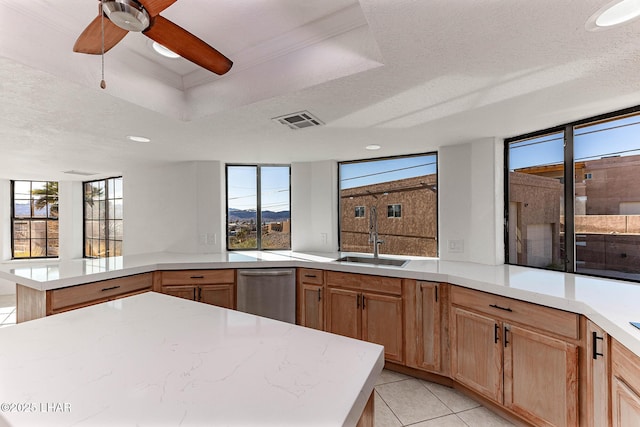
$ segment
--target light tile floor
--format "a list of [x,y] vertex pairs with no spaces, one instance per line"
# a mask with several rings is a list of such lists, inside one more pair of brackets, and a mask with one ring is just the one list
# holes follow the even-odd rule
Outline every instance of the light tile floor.
[[[375,427],[400,427],[404,426],[421,427],[491,427],[512,426],[512,424],[470,398],[451,388],[387,370],[382,371],[375,388]],[[15,295],[0,295],[0,328],[16,325],[16,312]]]
[[16,308],[15,295],[0,295],[0,328],[15,325],[16,323]]
[[422,427],[489,427],[514,426],[511,423],[470,398],[451,388],[387,370],[382,371],[375,388],[375,427],[399,427],[403,426]]

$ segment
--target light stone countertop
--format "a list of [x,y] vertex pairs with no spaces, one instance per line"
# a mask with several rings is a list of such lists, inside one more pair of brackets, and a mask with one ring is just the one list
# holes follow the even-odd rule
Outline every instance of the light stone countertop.
[[[346,253],[304,253],[288,251],[246,251],[211,254],[158,253],[101,259],[80,259],[68,261],[13,261],[0,264],[0,277],[40,290],[53,289],[128,275],[158,270],[189,269],[302,267],[423,280],[446,282],[466,287],[585,315],[640,357],[640,330],[630,325],[630,321],[640,322],[640,284],[622,280],[608,279],[509,265],[488,265],[464,262],[451,262],[427,258],[405,257],[411,260],[403,267],[334,262]],[[395,258],[389,255],[383,256],[387,258]]]
[[0,329],[0,427],[17,426],[257,426],[355,426],[384,366],[383,346],[235,311],[152,292],[148,292]]

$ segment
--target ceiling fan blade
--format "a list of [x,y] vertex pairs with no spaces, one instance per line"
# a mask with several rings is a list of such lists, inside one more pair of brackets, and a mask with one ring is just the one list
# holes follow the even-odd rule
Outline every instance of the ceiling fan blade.
[[219,75],[226,74],[234,63],[218,51],[197,37],[170,21],[160,16],[156,16],[152,21],[148,29],[142,32],[148,37],[184,58],[210,71]]
[[138,0],[139,3],[145,8],[148,13],[150,17],[154,17],[160,14],[164,10],[177,1],[178,0]]
[[[102,54],[102,17],[99,15],[89,24],[77,39],[73,48],[74,52],[90,54]],[[104,51],[106,52],[124,38],[128,31],[117,26],[105,17],[104,20]]]

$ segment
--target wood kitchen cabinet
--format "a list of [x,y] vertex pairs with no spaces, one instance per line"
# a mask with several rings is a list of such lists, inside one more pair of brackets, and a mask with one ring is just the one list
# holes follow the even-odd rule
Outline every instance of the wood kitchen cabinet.
[[327,291],[326,330],[330,332],[383,345],[385,349],[385,359],[390,361],[403,363],[404,359],[403,342],[403,304],[401,279],[327,271],[326,276]]
[[596,324],[583,317],[582,319],[585,331],[585,350],[581,356],[581,386],[584,399],[584,403],[581,407],[581,425],[588,427],[596,427],[610,425],[609,384],[609,376],[608,367],[610,358],[609,349],[609,336]]
[[158,273],[160,276],[160,289],[162,293],[209,304],[231,309],[235,309],[235,301],[236,297],[235,286],[235,270],[231,269],[224,269],[222,270],[195,270],[165,271]]
[[449,285],[445,283],[429,282],[404,279],[406,362],[408,366],[427,371],[446,375],[449,371],[448,308],[448,293]]
[[612,420],[611,424],[616,427],[631,427],[638,426],[640,422],[640,358],[614,339],[611,339],[611,412]]
[[315,269],[300,268],[297,270],[298,320],[298,324],[308,327],[324,331],[324,271]]
[[19,323],[63,312],[125,297],[152,290],[153,281],[151,272],[119,278],[111,279],[44,291],[40,291],[17,283],[16,290],[16,296],[18,308],[17,322]]
[[575,314],[458,287],[451,286],[451,372],[453,379],[502,405],[510,411],[536,425],[547,426],[573,426],[578,424],[578,369],[579,317]]

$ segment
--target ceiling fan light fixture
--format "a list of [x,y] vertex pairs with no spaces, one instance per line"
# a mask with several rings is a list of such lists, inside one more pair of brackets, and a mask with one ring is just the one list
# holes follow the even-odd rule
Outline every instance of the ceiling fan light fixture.
[[616,0],[607,4],[591,16],[585,25],[588,31],[596,31],[608,29],[630,21],[640,17],[640,0]]
[[155,52],[162,56],[173,59],[179,58],[182,57],[159,43],[154,41],[152,44],[152,47]]
[[149,27],[150,20],[149,15],[145,9],[140,4],[133,0],[110,0],[103,3],[103,10],[109,20],[119,27],[126,30],[136,32],[141,32]]

